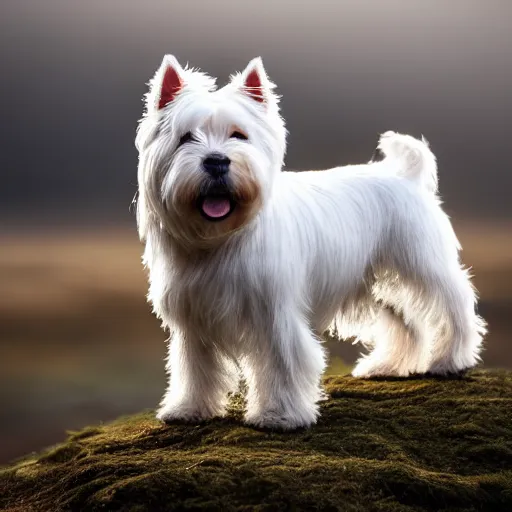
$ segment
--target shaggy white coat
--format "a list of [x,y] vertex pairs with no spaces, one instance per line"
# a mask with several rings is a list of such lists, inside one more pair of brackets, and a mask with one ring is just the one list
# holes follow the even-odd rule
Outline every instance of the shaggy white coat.
[[[442,375],[469,369],[478,363],[485,322],[475,314],[475,292],[459,260],[459,243],[437,195],[437,166],[427,142],[389,131],[380,138],[379,147],[385,156],[383,161],[322,171],[282,172],[286,132],[278,107],[278,99],[259,59],[255,59],[223,88],[216,90],[214,80],[194,70],[183,69],[173,57],[167,55],[151,84],[146,113],[139,127],[137,146],[140,153],[138,217],[139,233],[145,243],[144,262],[149,270],[149,299],[171,335],[168,360],[169,384],[158,413],[159,419],[195,421],[224,414],[228,392],[237,388],[241,373],[248,385],[246,422],[263,427],[294,428],[314,424],[318,416],[318,401],[322,399],[321,378],[327,360],[319,335],[329,328],[346,337],[356,335],[371,351],[360,358],[352,374],[357,377],[402,376],[426,372]],[[208,178],[202,167],[202,160],[214,151],[231,158],[231,176],[238,209],[224,221],[213,223],[201,217],[194,202]],[[179,90],[160,108],[163,81],[168,80],[179,80]],[[249,140],[230,139],[233,128],[244,132]],[[177,147],[179,138],[189,131],[195,140]]]

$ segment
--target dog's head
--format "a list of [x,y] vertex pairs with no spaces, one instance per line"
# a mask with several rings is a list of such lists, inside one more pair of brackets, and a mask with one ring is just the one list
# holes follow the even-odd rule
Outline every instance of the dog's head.
[[196,70],[182,68],[173,56],[167,55],[150,84],[150,90],[146,97],[146,112],[140,123],[136,143],[139,153],[138,181],[139,185],[138,220],[140,237],[145,238],[152,226],[163,228],[177,241],[190,247],[213,247],[251,222],[263,206],[270,193],[274,176],[280,171],[284,159],[286,131],[278,107],[278,99],[259,58],[252,60],[242,73],[232,76],[230,82],[220,90],[215,87],[215,80]]

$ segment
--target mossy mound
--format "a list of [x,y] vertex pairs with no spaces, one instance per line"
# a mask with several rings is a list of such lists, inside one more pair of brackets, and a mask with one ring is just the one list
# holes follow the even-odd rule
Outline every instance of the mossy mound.
[[366,511],[459,510],[512,511],[512,373],[477,371],[460,380],[421,379],[364,381],[346,377],[327,377],[325,387],[332,397],[321,404],[322,416],[315,428],[288,433],[257,430],[240,424],[241,400],[235,401],[229,417],[197,425],[162,426],[150,413],[120,419],[111,424],[88,428],[70,435],[66,442],[44,453],[16,463],[0,472],[0,509],[10,511],[106,510],[110,511],[211,510],[329,510]]

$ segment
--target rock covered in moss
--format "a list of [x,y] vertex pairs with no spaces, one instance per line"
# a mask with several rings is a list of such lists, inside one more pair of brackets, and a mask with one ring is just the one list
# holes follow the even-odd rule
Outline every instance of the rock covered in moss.
[[240,422],[242,403],[240,397],[234,400],[229,416],[198,425],[182,424],[163,426],[149,412],[71,434],[67,441],[40,455],[29,457],[2,470],[0,474],[0,509],[10,511],[106,510],[111,511],[222,510],[326,510],[369,511],[455,510],[512,511],[512,373],[477,371],[460,380],[421,379],[364,381],[346,377],[328,377],[324,383],[331,398],[321,404],[321,419],[312,429],[286,433],[258,430],[245,426]]

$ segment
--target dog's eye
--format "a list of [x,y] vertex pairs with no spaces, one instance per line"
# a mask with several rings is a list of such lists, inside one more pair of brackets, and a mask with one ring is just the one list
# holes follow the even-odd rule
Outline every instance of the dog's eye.
[[230,136],[230,138],[234,138],[242,140],[248,140],[248,137],[244,134],[239,131],[234,131]]
[[186,143],[194,140],[194,138],[191,132],[187,132],[181,137],[179,141],[178,146],[179,147]]

